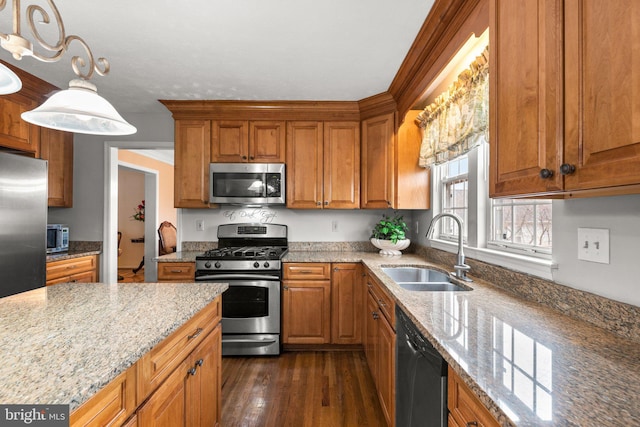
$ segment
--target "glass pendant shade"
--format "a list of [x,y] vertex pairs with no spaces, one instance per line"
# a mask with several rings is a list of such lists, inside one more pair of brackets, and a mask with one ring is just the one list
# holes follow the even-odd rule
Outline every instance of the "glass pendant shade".
[[100,135],[129,135],[137,132],[136,128],[124,120],[109,102],[97,94],[96,86],[84,80],[75,79],[71,81],[68,89],[56,93],[40,106],[35,109],[21,114],[22,119],[30,123],[43,127],[77,133]]
[[0,63],[0,95],[5,95],[17,92],[22,88],[22,83],[18,76],[11,70],[3,64]]

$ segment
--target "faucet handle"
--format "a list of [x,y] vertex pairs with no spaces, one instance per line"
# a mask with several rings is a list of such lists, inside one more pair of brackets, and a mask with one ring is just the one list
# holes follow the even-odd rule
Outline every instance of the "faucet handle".
[[462,280],[469,282],[470,282],[474,281],[466,276],[466,275],[469,270],[470,272],[471,267],[469,265],[465,264],[457,264],[455,265],[454,266],[454,276],[459,279]]

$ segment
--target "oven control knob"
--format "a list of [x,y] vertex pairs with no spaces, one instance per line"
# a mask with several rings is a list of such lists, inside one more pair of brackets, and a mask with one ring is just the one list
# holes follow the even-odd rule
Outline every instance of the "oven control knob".
[[211,265],[211,262],[207,261],[204,265],[207,269],[211,267],[212,263]]
[[216,262],[214,265],[215,268],[219,268],[221,267],[221,263],[220,262]]
[[260,266],[259,262],[254,262],[253,266],[255,267],[253,268],[259,268]]
[[264,268],[269,268],[270,265],[269,262],[265,262],[263,265]]

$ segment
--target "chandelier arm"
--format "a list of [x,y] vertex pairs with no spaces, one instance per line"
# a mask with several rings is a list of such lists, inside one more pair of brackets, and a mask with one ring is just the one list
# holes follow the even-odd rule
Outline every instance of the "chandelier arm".
[[[66,38],[65,45],[67,49],[71,42],[77,41],[84,49],[86,55],[86,59],[80,56],[73,56],[71,61],[73,70],[75,74],[85,80],[89,80],[95,71],[99,75],[104,76],[109,72],[110,68],[108,61],[104,58],[100,58],[96,61],[90,48],[86,42],[78,36],[72,35]],[[86,68],[86,72],[82,70]]]
[[49,44],[41,35],[36,26],[36,13],[38,13],[41,19],[38,23],[50,24],[51,22],[49,15],[43,7],[39,5],[29,5],[27,8],[27,22],[30,30],[33,36],[42,48],[52,52],[56,52],[55,57],[60,57],[65,52],[66,48],[64,43],[65,39],[65,31],[63,22],[59,12],[52,0],[47,1],[53,12],[58,32],[58,39],[55,45]]

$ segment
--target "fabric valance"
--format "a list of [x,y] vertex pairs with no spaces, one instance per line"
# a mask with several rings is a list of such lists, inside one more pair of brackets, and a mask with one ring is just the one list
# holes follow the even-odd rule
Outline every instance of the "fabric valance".
[[455,158],[466,153],[484,141],[488,141],[489,83],[488,79],[489,63],[489,47],[487,46],[481,55],[476,58],[469,68],[462,72],[454,83],[430,105],[416,117],[416,121],[420,127],[424,129],[419,158],[419,165],[428,168],[434,164],[439,164]]

